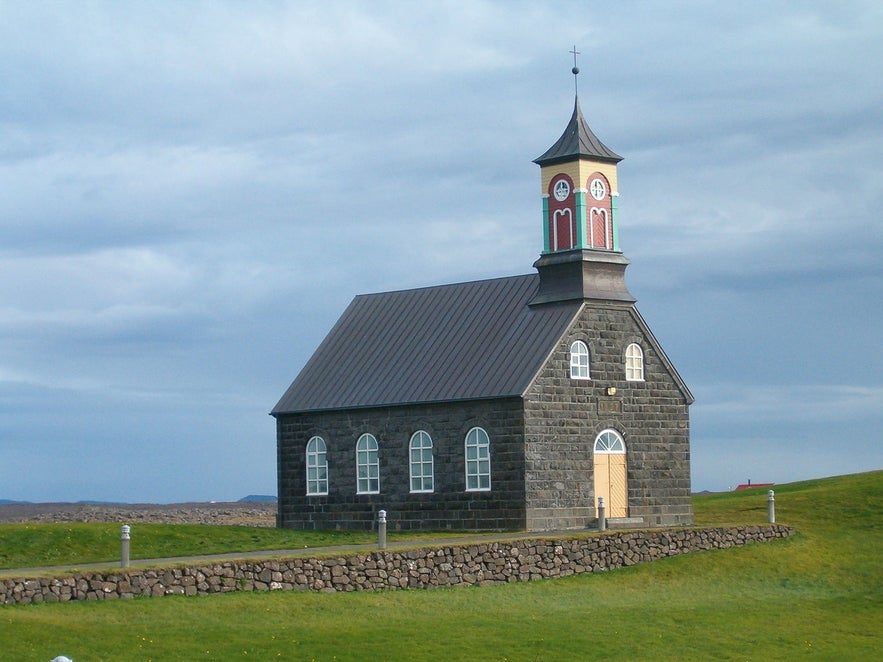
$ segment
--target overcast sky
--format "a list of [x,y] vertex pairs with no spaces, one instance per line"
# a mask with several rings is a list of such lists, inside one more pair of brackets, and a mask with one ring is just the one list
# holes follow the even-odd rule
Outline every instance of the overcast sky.
[[103,500],[166,502],[238,499],[248,494],[275,494],[275,426],[268,413],[355,294],[529,273],[542,247],[539,168],[531,162],[558,138],[570,117],[574,92],[571,47],[580,50],[580,106],[594,132],[625,160],[619,165],[621,247],[631,262],[626,279],[642,313],[697,398],[691,409],[693,490],[725,490],[747,480],[779,482],[883,468],[883,230],[883,5],[879,1],[721,2],[41,2],[0,0],[0,498],[36,501]]

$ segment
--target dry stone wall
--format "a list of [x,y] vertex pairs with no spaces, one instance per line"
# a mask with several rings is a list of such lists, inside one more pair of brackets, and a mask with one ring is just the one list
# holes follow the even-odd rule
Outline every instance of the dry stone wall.
[[312,556],[270,560],[229,562],[172,568],[85,573],[53,578],[0,579],[0,603],[7,604],[126,599],[172,595],[200,595],[237,591],[257,591],[292,590],[325,592],[477,585],[538,580],[584,573],[604,571],[686,553],[769,541],[790,536],[794,530],[782,525],[724,528],[661,530],[617,532],[584,536],[524,539],[398,551],[378,551],[326,558]]

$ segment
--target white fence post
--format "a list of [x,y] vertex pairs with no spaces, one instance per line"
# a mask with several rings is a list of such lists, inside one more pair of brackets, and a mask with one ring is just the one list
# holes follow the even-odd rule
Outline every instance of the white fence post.
[[386,548],[387,520],[387,512],[384,510],[378,510],[378,546],[381,550]]
[[776,521],[775,508],[775,495],[774,490],[768,490],[768,501],[767,505],[768,517],[768,522],[773,525]]
[[598,531],[606,531],[606,515],[605,510],[604,497],[598,497]]
[[129,567],[130,545],[130,525],[123,525],[121,528],[121,567],[125,568]]

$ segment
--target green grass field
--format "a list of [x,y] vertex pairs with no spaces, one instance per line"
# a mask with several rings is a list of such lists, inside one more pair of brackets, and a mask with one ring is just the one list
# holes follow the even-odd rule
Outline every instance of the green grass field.
[[[569,660],[883,660],[883,471],[776,486],[778,520],[798,528],[797,536],[772,543],[675,557],[616,571],[548,581],[475,588],[332,594],[274,593],[229,594],[189,598],[169,597],[121,602],[49,604],[0,607],[0,660],[46,660],[63,653],[78,662],[97,660],[515,660],[536,661]],[[766,489],[696,497],[695,504],[698,525],[763,523],[766,515]]]
[[[131,527],[130,556],[133,566],[141,559],[159,559],[173,557],[278,550],[291,550],[342,545],[377,544],[377,533],[368,531],[301,531],[243,526],[219,526],[164,524],[140,524]],[[6,569],[54,566],[74,566],[90,563],[118,564],[120,557],[120,523],[0,524],[0,577]],[[443,532],[404,532],[390,531],[388,541],[421,541],[455,536],[466,537],[480,534]]]
[[[327,546],[377,543],[377,534],[370,532],[299,531],[242,526],[221,526],[158,524],[139,524],[131,528],[130,558],[134,560],[269,550],[289,550]],[[56,524],[0,524],[0,569],[65,565],[120,561],[120,524],[104,523],[60,523]],[[450,532],[443,534],[389,532],[389,541],[451,536]]]

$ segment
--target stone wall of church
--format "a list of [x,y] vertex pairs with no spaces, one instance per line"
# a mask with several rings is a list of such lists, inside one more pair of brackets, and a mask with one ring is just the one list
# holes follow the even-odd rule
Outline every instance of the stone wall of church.
[[[378,510],[387,510],[388,530],[477,530],[522,529],[525,525],[521,404],[519,398],[462,403],[405,406],[279,416],[277,426],[279,526],[302,529],[374,529]],[[491,491],[467,491],[465,487],[465,438],[470,429],[477,426],[485,429],[490,439]],[[410,493],[409,445],[411,437],[418,430],[425,430],[433,440],[434,488],[433,493]],[[377,437],[379,449],[380,494],[357,494],[355,445],[364,432]],[[325,496],[306,496],[306,443],[315,434],[326,441],[329,476],[329,494]]]
[[[689,418],[687,400],[628,305],[586,304],[578,320],[560,343],[526,396],[525,466],[527,525],[530,530],[543,530],[586,527],[596,519],[593,462],[593,444],[600,431],[611,428],[622,436],[626,447],[628,517],[642,518],[646,526],[684,525],[693,523],[690,484]],[[590,352],[590,380],[571,380],[569,357],[571,344],[578,339],[586,343]],[[638,343],[644,352],[644,381],[625,381],[625,349],[631,343]],[[607,394],[610,387],[617,389],[614,395]]]

